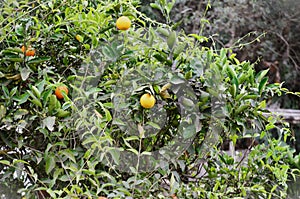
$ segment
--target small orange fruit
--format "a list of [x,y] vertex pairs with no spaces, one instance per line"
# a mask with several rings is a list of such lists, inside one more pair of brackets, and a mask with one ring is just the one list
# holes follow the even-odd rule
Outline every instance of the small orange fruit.
[[58,86],[55,90],[55,94],[58,99],[63,99],[64,97],[62,93],[63,91],[67,96],[68,94],[68,88],[64,85],[60,86]]
[[24,54],[25,51],[25,56],[34,56],[35,54],[35,50],[30,47],[30,46],[27,48],[23,45],[21,49]]
[[34,56],[35,54],[35,50],[31,49],[33,50],[27,50],[25,54],[27,56]]
[[140,99],[140,103],[143,108],[151,108],[155,105],[156,101],[154,96],[149,93],[146,93],[142,95]]
[[108,199],[105,197],[100,196],[100,197],[97,198],[99,199]]
[[24,53],[26,49],[27,48],[23,45],[21,48],[22,52]]
[[116,25],[119,30],[128,30],[130,28],[131,24],[131,22],[129,18],[125,16],[122,16],[118,18],[116,22]]

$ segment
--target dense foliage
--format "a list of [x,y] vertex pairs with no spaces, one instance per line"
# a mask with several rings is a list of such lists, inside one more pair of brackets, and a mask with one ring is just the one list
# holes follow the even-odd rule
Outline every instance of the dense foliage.
[[[212,39],[203,45],[211,45],[214,41],[215,48],[230,47],[237,55],[237,57],[240,61],[249,60],[256,63],[255,67],[256,71],[269,69],[268,75],[270,83],[279,82],[284,82],[284,86],[292,91],[299,92],[299,74],[300,59],[299,55],[300,51],[299,47],[300,43],[299,23],[300,17],[299,8],[299,4],[292,0],[270,0],[266,1],[246,0],[233,0],[219,1],[201,0],[197,1],[191,0],[176,1],[176,2],[170,14],[170,19],[179,28],[183,28],[186,33],[199,33]],[[273,97],[268,100],[268,105],[276,108],[299,109],[299,97],[294,95],[285,95],[278,97]],[[152,17],[163,22],[167,22],[158,10],[148,6],[149,1],[143,1],[143,10]],[[295,145],[298,154],[300,151],[300,143],[299,124],[293,124],[291,127],[298,141]],[[207,7],[209,1],[211,6]],[[150,2],[155,2],[155,0],[151,0]],[[243,45],[250,43],[252,45]]]
[[[151,5],[160,11],[167,22],[159,22],[148,17],[139,8],[139,2],[130,0],[110,1],[50,0],[32,2],[7,1],[1,5],[0,68],[1,93],[0,104],[0,155],[1,181],[4,187],[13,183],[20,186],[18,193],[28,198],[95,198],[102,196],[109,198],[231,198],[235,197],[268,198],[285,198],[287,193],[287,182],[295,176],[300,162],[293,155],[293,151],[286,143],[291,135],[287,124],[277,125],[281,120],[264,109],[270,97],[282,94],[281,83],[268,84],[267,69],[256,74],[253,62],[239,60],[231,48],[203,47],[214,40],[201,34],[188,34],[172,25],[170,15],[174,2],[159,1]],[[220,145],[229,139],[233,145],[242,137],[259,138],[260,145],[251,144],[245,153],[229,154],[220,149]],[[156,103],[152,109],[144,109],[139,105],[140,96],[147,92],[155,95]],[[120,31],[115,26],[116,19],[123,15],[128,16],[133,23],[128,31]],[[55,94],[55,88],[66,84],[70,93],[59,100]],[[35,48],[35,56],[28,56],[20,49],[23,45]]]

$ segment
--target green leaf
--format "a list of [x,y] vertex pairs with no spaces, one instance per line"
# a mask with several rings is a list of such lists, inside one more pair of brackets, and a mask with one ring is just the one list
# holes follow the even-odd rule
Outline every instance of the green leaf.
[[254,100],[258,98],[259,96],[254,94],[250,94],[243,97],[244,100],[249,99],[253,99]]
[[149,28],[148,44],[150,47],[154,44],[153,43],[155,37],[155,33],[152,27]]
[[155,3],[150,3],[150,6],[155,9],[161,10],[161,9],[160,5],[159,5]]
[[174,58],[178,57],[180,53],[182,53],[184,49],[185,49],[187,44],[186,43],[182,43],[178,45],[174,48]]
[[29,101],[33,102],[32,103],[41,108],[43,108],[42,105],[41,101],[39,99],[35,98]]
[[161,33],[163,36],[168,37],[169,35],[169,31],[166,29],[159,27],[157,28],[157,32]]
[[21,49],[22,48],[16,47],[12,48],[8,48],[0,52],[5,53],[9,52],[14,53],[23,53]]
[[232,81],[231,94],[233,97],[236,97],[238,90],[238,81],[236,77],[233,77]]
[[18,90],[18,87],[15,87],[10,91],[9,96],[12,97],[15,95]]
[[258,91],[259,89],[259,94],[263,94],[262,93],[265,89],[266,86],[268,82],[268,77],[264,77],[259,84]]
[[151,126],[155,128],[160,130],[161,128],[159,125],[153,122],[150,121],[146,123],[146,124]]
[[117,149],[113,148],[108,151],[111,155],[114,162],[118,165],[120,160],[120,151]]
[[242,105],[236,109],[235,113],[238,114],[239,114],[251,106],[249,104],[245,104],[243,105]]
[[4,85],[2,85],[2,90],[5,97],[6,98],[10,97],[9,96],[9,92],[8,88]]
[[243,92],[245,93],[241,93],[236,96],[235,100],[238,101],[243,99],[247,94],[247,92]]
[[266,136],[266,132],[264,131],[262,131],[260,135],[260,139],[262,139]]
[[6,160],[0,160],[0,164],[5,164],[3,165],[11,166],[10,162]]
[[70,149],[66,149],[62,151],[59,152],[62,154],[72,161],[72,162],[76,163],[76,158],[75,160],[74,151],[73,153]]
[[15,165],[19,163],[25,164],[29,165],[29,163],[23,160],[18,159],[14,159],[13,162],[14,166]]
[[37,88],[35,86],[31,85],[31,90],[32,90],[34,95],[39,99],[40,99],[41,95],[41,94]]
[[46,174],[48,174],[54,169],[56,164],[55,157],[53,154],[47,154],[49,155],[45,157],[45,164],[46,162],[45,168]]
[[170,13],[175,3],[175,0],[172,0],[172,2],[168,2],[165,8],[168,14]]
[[21,119],[21,118],[29,113],[30,112],[26,109],[19,109],[15,112],[14,117],[14,119],[17,120]]
[[62,118],[64,118],[70,115],[71,113],[69,111],[65,111],[65,110],[59,108],[57,111],[57,112],[56,116]]
[[5,61],[6,60],[14,62],[23,62],[23,58],[15,57],[5,57]]
[[124,138],[124,140],[128,141],[135,140],[139,140],[140,138],[136,136],[132,136]]
[[234,70],[232,65],[227,65],[226,70],[228,75],[231,80],[235,79],[233,78],[237,79],[237,76],[235,71]]
[[130,151],[136,155],[138,155],[139,154],[137,150],[132,148],[126,150]]
[[13,98],[17,101],[18,101],[18,105],[20,105],[24,103],[28,100],[29,96],[29,94],[27,93],[25,93],[21,95],[17,98]]
[[24,26],[21,24],[17,24],[15,28],[15,32],[20,36],[24,36],[25,32],[24,34]]
[[185,79],[189,80],[190,79],[193,77],[193,72],[191,70],[186,73],[185,74]]
[[105,117],[108,122],[109,122],[113,119],[112,118],[111,114],[108,109],[106,109],[102,103],[99,103],[102,109],[105,113]]
[[270,123],[265,126],[267,127],[265,127],[267,131],[268,131],[275,128],[276,126],[274,124]]
[[169,35],[167,40],[167,44],[170,50],[174,50],[173,49],[177,41],[177,36],[175,31],[172,31]]
[[263,70],[258,73],[255,78],[257,82],[261,82],[262,79],[266,76],[269,71],[269,69],[265,69],[267,70]]
[[207,37],[195,34],[189,34],[188,36],[194,37],[196,39],[201,43],[205,41],[206,42],[208,42],[208,38]]
[[51,57],[39,57],[32,59],[27,62],[29,64],[37,64],[42,63],[46,61],[50,61],[51,59]]

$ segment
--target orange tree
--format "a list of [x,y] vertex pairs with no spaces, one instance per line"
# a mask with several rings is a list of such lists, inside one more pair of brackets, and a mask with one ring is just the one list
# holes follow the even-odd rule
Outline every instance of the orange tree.
[[[275,116],[265,114],[266,99],[282,93],[281,84],[268,84],[265,70],[255,75],[253,63],[239,61],[230,49],[215,50],[213,46],[209,48],[200,45],[209,39],[197,34],[186,35],[168,20],[174,2],[159,1],[151,5],[161,10],[168,24],[162,24],[152,20],[138,10],[139,2],[130,0],[112,1],[57,1],[49,0],[43,2],[9,1],[1,5],[2,12],[0,46],[1,50],[0,73],[1,80],[0,117],[1,121],[0,138],[1,150],[0,154],[1,180],[5,186],[10,183],[20,184],[19,193],[27,198],[96,198],[101,196],[109,198],[164,198],[168,197],[191,198],[226,198],[251,196],[261,198],[286,196],[288,176],[294,176],[299,163],[293,156],[293,151],[285,143],[289,135],[288,126],[275,126],[278,121]],[[248,151],[248,156],[241,159],[226,154],[219,149],[219,144],[230,139],[234,145],[238,138],[246,136],[259,137],[262,144]],[[139,102],[144,93],[151,93],[151,108],[143,108]],[[116,20],[122,16],[127,16],[123,28],[116,28]],[[33,56],[27,56],[22,46],[30,46],[35,50]],[[271,130],[276,130],[279,140],[271,137]],[[68,87],[58,95],[55,89]]]

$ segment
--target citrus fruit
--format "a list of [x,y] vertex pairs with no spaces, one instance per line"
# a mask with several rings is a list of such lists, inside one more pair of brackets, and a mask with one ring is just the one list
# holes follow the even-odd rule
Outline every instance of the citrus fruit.
[[64,97],[62,93],[63,92],[65,92],[66,95],[68,95],[68,88],[64,85],[60,86],[58,86],[55,90],[55,94],[58,99],[63,99]]
[[125,16],[122,16],[118,18],[116,22],[116,25],[119,30],[128,30],[130,28],[131,24],[131,22],[129,18]]
[[23,45],[21,48],[22,52],[24,53],[26,49],[27,48]]
[[156,101],[154,96],[149,93],[146,93],[142,95],[140,99],[140,103],[143,108],[152,108],[154,105]]
[[27,56],[34,56],[35,54],[35,50],[31,49],[32,50],[27,50],[25,54]]
[[77,34],[75,37],[77,41],[82,42],[83,42],[83,37],[82,36]]
[[35,50],[30,47],[30,46],[27,48],[23,45],[21,49],[24,54],[25,51],[25,56],[34,56],[35,54]]

